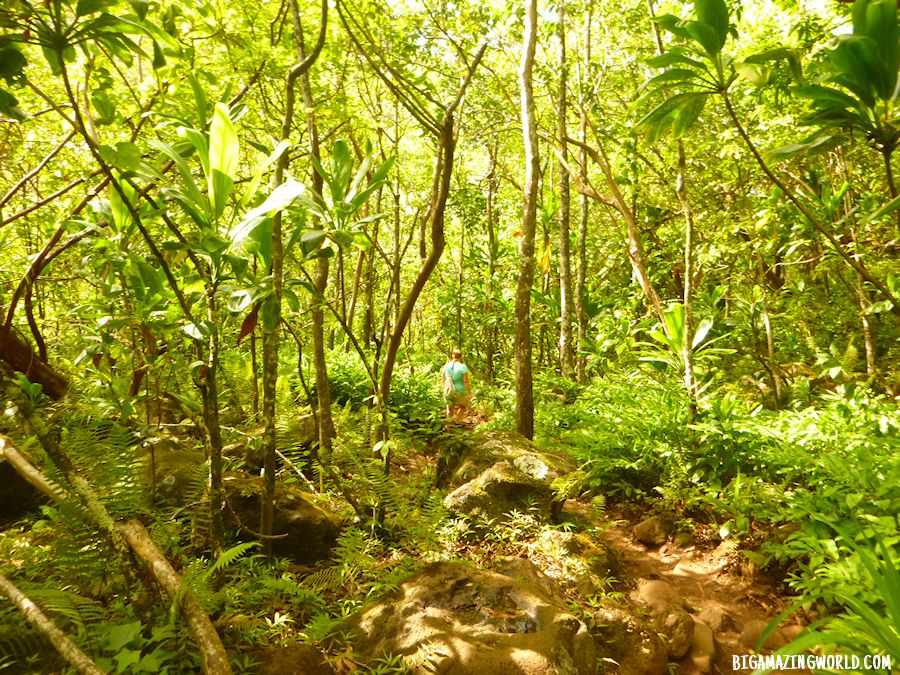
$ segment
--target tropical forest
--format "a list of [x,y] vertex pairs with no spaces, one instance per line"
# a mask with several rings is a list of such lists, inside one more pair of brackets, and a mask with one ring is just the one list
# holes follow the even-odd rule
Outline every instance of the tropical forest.
[[896,0],[187,0],[0,0],[0,674],[206,674],[695,675],[710,673],[900,673],[900,184],[893,156],[900,142],[900,25]]

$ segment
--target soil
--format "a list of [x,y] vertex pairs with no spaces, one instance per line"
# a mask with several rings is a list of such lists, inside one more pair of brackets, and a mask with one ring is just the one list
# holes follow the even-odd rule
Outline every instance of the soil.
[[[668,583],[682,599],[689,612],[705,623],[719,622],[719,626],[711,625],[716,641],[716,657],[713,673],[749,673],[753,671],[733,668],[732,656],[750,654],[752,647],[742,643],[742,633],[746,627],[767,624],[787,608],[789,601],[781,594],[777,583],[762,576],[726,544],[715,548],[698,544],[679,546],[669,542],[659,547],[649,547],[636,541],[631,528],[637,523],[626,519],[616,519],[617,514],[608,514],[601,538],[617,552],[620,581],[628,588],[633,588],[639,579],[660,579]],[[678,665],[677,674],[694,675],[699,673],[687,655]],[[789,626],[781,633],[788,636],[799,631],[800,626]]]

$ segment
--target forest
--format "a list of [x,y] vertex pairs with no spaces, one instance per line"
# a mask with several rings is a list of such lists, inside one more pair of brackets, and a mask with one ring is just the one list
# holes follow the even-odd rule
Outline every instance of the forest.
[[244,673],[667,674],[777,672],[900,672],[900,198],[892,160],[900,139],[900,31],[896,0],[494,0],[329,0],[238,3],[221,0],[0,0],[0,673]]

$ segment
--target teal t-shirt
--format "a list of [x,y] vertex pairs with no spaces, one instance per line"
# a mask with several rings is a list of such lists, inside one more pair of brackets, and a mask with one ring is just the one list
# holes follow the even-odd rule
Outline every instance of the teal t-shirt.
[[443,372],[445,376],[450,378],[457,392],[466,393],[466,390],[463,378],[469,371],[466,365],[462,363],[454,361],[449,361],[443,368]]

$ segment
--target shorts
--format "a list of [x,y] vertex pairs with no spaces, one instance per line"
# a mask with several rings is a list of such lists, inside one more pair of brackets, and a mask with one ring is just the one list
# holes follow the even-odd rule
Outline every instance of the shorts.
[[448,405],[458,405],[466,403],[468,397],[466,392],[455,391],[448,396],[445,396],[445,400]]

